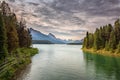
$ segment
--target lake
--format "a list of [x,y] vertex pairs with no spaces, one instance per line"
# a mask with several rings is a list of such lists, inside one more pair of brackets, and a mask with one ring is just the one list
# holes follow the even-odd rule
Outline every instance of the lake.
[[36,44],[32,46],[39,49],[39,54],[35,55],[32,59],[32,63],[31,63],[17,80],[120,80],[120,58],[108,57],[103,56],[95,54],[86,53],[81,50],[82,46],[83,45],[60,45],[56,44],[52,45],[40,45]]

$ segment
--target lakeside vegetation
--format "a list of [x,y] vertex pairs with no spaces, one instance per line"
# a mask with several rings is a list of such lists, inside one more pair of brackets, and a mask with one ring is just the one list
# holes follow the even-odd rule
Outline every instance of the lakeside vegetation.
[[91,33],[87,32],[86,35],[86,37],[84,39],[83,46],[83,50],[86,51],[94,53],[96,53],[104,55],[119,56],[120,56],[120,19],[119,19],[117,20],[116,20],[113,26],[110,24],[104,26],[96,29],[95,33]]
[[37,53],[38,53],[38,50],[36,48],[32,48],[31,46],[32,42],[32,39],[30,34],[30,30],[27,28],[25,20],[22,17],[20,21],[18,21],[15,13],[13,12],[11,12],[11,10],[8,4],[4,1],[1,3],[0,4],[0,80],[16,80],[15,76],[16,77],[19,73],[20,75],[21,70],[28,65],[31,61],[31,57]]
[[6,61],[4,63],[2,62],[1,66],[0,64],[0,69],[1,69],[2,66],[2,70],[0,70],[0,75],[0,80],[16,80],[16,79],[20,74],[21,71],[25,69],[27,65],[29,65],[30,62],[31,64],[31,57],[37,53],[38,53],[38,50],[35,48],[19,48],[17,49],[12,52],[14,55],[10,56],[8,56]]

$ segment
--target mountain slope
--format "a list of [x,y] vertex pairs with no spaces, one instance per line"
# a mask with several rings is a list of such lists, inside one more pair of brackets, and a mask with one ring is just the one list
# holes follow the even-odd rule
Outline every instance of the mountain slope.
[[[40,32],[31,28],[30,29],[32,37],[32,39],[34,42],[37,41],[42,44],[43,43],[43,44],[47,43],[46,44],[50,43],[57,44],[63,44],[67,43],[63,40],[57,38],[51,33],[50,33],[47,35]],[[42,42],[44,41],[44,43]]]

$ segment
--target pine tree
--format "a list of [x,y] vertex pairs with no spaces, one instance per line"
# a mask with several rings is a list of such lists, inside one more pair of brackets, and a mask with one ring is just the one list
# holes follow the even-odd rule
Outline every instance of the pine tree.
[[111,24],[109,24],[105,26],[105,38],[104,36],[105,40],[105,41],[109,41],[111,30],[112,32],[113,28]]
[[83,48],[87,48],[86,44],[87,42],[86,43],[86,38],[85,36],[83,43]]
[[104,48],[105,46],[105,42],[104,36],[103,32],[104,34],[103,29],[104,28],[100,27],[99,34],[99,45],[100,49]]
[[12,16],[4,16],[4,20],[6,29],[7,30],[7,34],[8,40],[7,38],[8,50],[10,52],[13,50],[17,49],[19,47],[19,43],[18,34],[16,28],[17,27],[16,23],[17,21],[15,19],[14,15],[10,15]]
[[89,48],[89,33],[87,31],[86,36],[86,48]]
[[89,35],[89,43],[88,41],[89,45],[88,48],[92,48],[94,43],[94,37],[92,33],[89,33],[88,37]]
[[17,25],[16,26],[17,21],[16,16],[13,12],[12,14],[9,6],[4,0],[1,6],[1,10],[3,17],[4,21],[7,34],[7,38],[8,36],[7,41],[8,47],[8,51],[10,54],[12,50],[14,50],[19,47],[19,40],[18,42],[19,38],[18,40],[18,34],[16,29]]
[[[84,44],[82,45],[86,45],[83,47],[88,48],[93,48],[97,50],[104,49],[108,51],[115,51],[117,48],[117,52],[119,52],[120,50],[120,22],[119,18],[116,22],[115,20],[114,27],[110,24],[104,26],[99,28],[98,30],[98,27],[93,35],[94,35],[92,38],[91,33],[86,32],[88,33],[87,34],[85,38],[84,39]],[[94,43],[94,45],[91,44]]]
[[117,47],[117,53],[120,53],[120,40],[119,43]]
[[0,12],[0,59],[4,58],[7,54],[8,53],[7,48],[7,40],[6,31],[3,21],[2,14]]
[[4,1],[0,4],[0,58],[2,58],[6,56],[8,52],[11,54],[12,54],[12,51],[20,47],[30,47],[32,42],[32,39],[30,34],[30,30],[26,28],[26,26],[24,22],[18,23],[17,19],[15,14],[11,12],[9,5]]
[[109,41],[106,41],[105,46],[105,50],[108,51],[109,51]]
[[19,28],[18,26],[17,30],[19,38],[19,43],[20,47],[30,47],[30,46],[32,43],[32,39],[30,34],[30,30],[26,28],[26,23],[25,25],[24,21],[20,21],[19,26],[18,24]]
[[120,20],[118,20],[120,19],[116,20],[114,24],[115,28],[115,33],[116,39],[116,43],[119,44],[120,38]]
[[116,50],[116,38],[114,30],[113,30],[110,35],[109,44],[109,48],[112,52],[115,48]]
[[99,33],[99,29],[96,29],[96,31],[94,35],[94,49],[98,50],[99,48],[100,50],[100,42]]

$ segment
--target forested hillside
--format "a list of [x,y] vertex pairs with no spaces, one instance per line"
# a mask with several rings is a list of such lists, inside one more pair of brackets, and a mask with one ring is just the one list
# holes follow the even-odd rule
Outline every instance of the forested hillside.
[[31,62],[31,56],[32,56],[38,52],[39,51],[35,48],[32,48],[30,47],[32,42],[32,37],[31,39],[30,31],[26,26],[25,20],[22,17],[20,21],[18,21],[15,13],[13,12],[11,12],[11,10],[8,4],[4,1],[1,3],[0,4],[0,80],[16,80],[15,76],[20,74],[21,69],[22,69],[28,64]]
[[116,20],[113,26],[110,24],[104,26],[99,28],[100,29],[97,28],[95,32],[96,33],[91,33],[87,32],[86,35],[85,39],[84,37],[83,49],[93,49],[97,51],[100,50],[108,51],[114,53],[120,53],[120,19],[119,19],[117,20]]
[[2,59],[6,57],[8,55],[12,55],[12,51],[18,48],[23,47],[30,47],[31,43],[31,36],[29,31],[30,30],[26,28],[26,25],[24,20],[22,18],[21,21],[18,21],[16,17],[16,14],[12,12],[11,11],[9,6],[4,0],[0,5],[0,59]]

